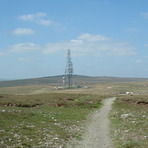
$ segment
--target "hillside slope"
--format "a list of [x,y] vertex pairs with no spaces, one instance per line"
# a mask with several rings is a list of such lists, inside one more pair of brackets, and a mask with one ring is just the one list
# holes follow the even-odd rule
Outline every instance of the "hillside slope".
[[[39,85],[43,85],[58,86],[62,85],[62,81],[63,75],[58,75],[60,76],[54,76],[38,78],[28,79],[15,80],[7,81],[0,81],[0,87],[5,87],[22,86]],[[131,81],[129,82],[134,81],[148,81],[148,78],[128,78],[112,77],[106,77],[104,76],[100,77],[102,76],[95,77],[79,75],[74,75],[73,77],[73,81],[74,81],[76,85],[85,85],[92,84],[103,83],[116,82]]]

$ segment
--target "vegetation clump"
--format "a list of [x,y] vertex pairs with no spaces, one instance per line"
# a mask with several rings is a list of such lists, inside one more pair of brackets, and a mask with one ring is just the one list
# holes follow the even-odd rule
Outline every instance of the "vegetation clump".
[[69,94],[52,93],[48,94],[24,95],[0,95],[3,96],[0,100],[0,148],[11,147],[38,147],[42,148],[51,147],[63,147],[71,138],[75,138],[80,137],[83,128],[83,122],[87,119],[87,115],[94,109],[101,106],[101,102],[102,96],[83,94]]
[[118,97],[113,105],[113,109],[111,114],[110,116],[112,128],[111,130],[112,132],[112,137],[114,141],[115,145],[115,147],[120,148],[145,148],[147,147],[148,133],[147,127],[148,119],[148,106],[147,108],[148,96],[146,95],[135,95],[131,96],[124,96]]

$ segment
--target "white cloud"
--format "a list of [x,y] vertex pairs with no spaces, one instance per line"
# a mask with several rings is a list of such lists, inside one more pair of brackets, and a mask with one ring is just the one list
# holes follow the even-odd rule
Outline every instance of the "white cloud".
[[47,15],[47,14],[43,12],[39,12],[35,14],[33,14],[37,17],[46,17]]
[[106,37],[101,35],[92,35],[88,33],[83,33],[85,34],[81,34],[78,38],[79,39],[85,40],[90,42],[99,41],[103,41],[108,40],[110,39]]
[[29,35],[35,33],[35,31],[29,28],[18,28],[12,31],[13,36],[14,35]]
[[140,14],[145,18],[148,19],[148,12],[144,12]]
[[126,31],[129,31],[134,32],[138,31],[138,29],[133,27],[129,28],[127,28]]
[[45,49],[44,52],[44,53],[48,54],[53,53],[58,51],[67,49],[71,49],[75,55],[106,55],[119,56],[132,55],[136,54],[135,52],[135,48],[127,43],[125,42],[121,42],[115,41],[104,36],[100,35],[92,35],[87,33],[83,33],[85,34],[82,34],[75,39],[69,41],[57,43],[51,43],[47,44]]
[[138,64],[143,63],[143,60],[136,60],[137,65]]
[[33,21],[34,19],[34,15],[30,14],[26,14],[28,15],[23,15],[19,16],[19,19],[25,21]]
[[18,17],[20,20],[25,21],[35,21],[37,19],[42,19],[42,18],[47,16],[47,14],[46,13],[38,12],[40,13],[30,14],[25,14]]
[[43,25],[48,26],[53,24],[53,22],[49,20],[42,20],[44,19],[40,20],[39,19],[38,23]]
[[9,47],[9,52],[13,53],[17,53],[29,51],[34,51],[39,49],[41,47],[39,45],[32,43],[18,43],[20,44],[15,44]]
[[134,47],[130,45],[126,42],[118,41],[111,39],[108,37],[100,35],[96,35],[86,33],[79,35],[77,38],[66,41],[54,43],[49,43],[42,45],[38,45],[34,43],[21,43],[10,46],[7,51],[10,53],[15,53],[30,52],[32,51],[37,52],[41,54],[51,54],[56,53],[62,51],[64,52],[67,49],[71,49],[73,54],[73,55],[78,56],[86,55],[95,56],[121,56],[134,55],[136,54],[135,49]]
[[39,24],[48,26],[53,24],[53,20],[52,22],[51,20],[47,18],[47,14],[43,12],[38,12],[40,13],[30,14],[25,14],[18,17],[19,19],[23,21],[27,21],[34,22]]

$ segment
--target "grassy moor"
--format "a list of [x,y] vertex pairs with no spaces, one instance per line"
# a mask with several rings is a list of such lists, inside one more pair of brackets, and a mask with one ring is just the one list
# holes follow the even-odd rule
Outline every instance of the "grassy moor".
[[[110,127],[110,134],[114,144],[114,148],[146,148],[148,136],[147,125],[148,120],[147,116],[148,110],[147,111],[148,100],[148,81],[144,79],[110,78],[106,78],[79,77],[77,75],[78,83],[84,82],[79,88],[67,89],[54,89],[61,85],[55,79],[47,84],[40,80],[40,84],[26,82],[24,86],[25,79],[21,85],[22,80],[12,83],[18,85],[12,86],[11,82],[1,82],[0,93],[0,147],[3,148],[9,147],[26,148],[30,147],[41,148],[46,148],[50,147],[55,148],[65,148],[74,140],[81,140],[86,126],[90,121],[90,117],[93,112],[100,109],[102,106],[102,100],[112,96],[116,97],[109,118],[111,122]],[[1,86],[5,83],[8,87]],[[128,91],[132,94],[127,94]]]
[[82,125],[84,120],[86,120],[87,114],[96,108],[99,108],[101,105],[100,101],[104,98],[102,96],[77,94],[51,93],[51,94],[26,95],[0,95],[0,138],[0,147],[4,148],[7,147],[59,147],[65,145],[69,139],[74,138],[78,138],[80,137]]
[[111,134],[112,132],[112,137],[114,141],[115,145],[115,147],[120,148],[145,148],[147,147],[148,133],[148,124],[147,126],[148,120],[148,96],[144,95],[140,95],[134,96],[136,95],[132,96],[124,96],[118,97],[113,105],[113,109],[110,116],[111,121],[112,125]]

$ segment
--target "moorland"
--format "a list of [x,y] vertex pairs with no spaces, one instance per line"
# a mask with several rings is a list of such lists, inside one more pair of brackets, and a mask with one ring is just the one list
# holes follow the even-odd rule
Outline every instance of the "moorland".
[[[111,128],[110,132],[115,148],[146,148],[148,135],[147,127],[148,119],[147,115],[148,111],[147,104],[148,106],[148,79],[136,78],[127,78],[105,77],[92,77],[75,75],[74,78],[76,87],[72,89],[55,89],[55,87],[62,87],[62,76],[48,77],[34,79],[7,81],[0,81],[0,147],[4,148],[7,147],[53,147],[57,148],[62,147],[66,147],[67,143],[70,143],[71,139],[81,140],[86,123],[87,123],[92,112],[99,110],[102,106],[102,100],[114,96],[116,99],[113,105],[109,118],[111,122],[110,124]],[[131,92],[131,94],[127,94],[127,92]]]

